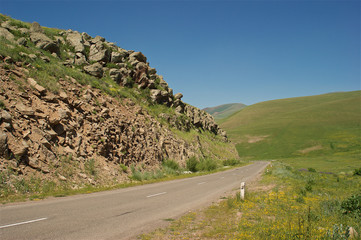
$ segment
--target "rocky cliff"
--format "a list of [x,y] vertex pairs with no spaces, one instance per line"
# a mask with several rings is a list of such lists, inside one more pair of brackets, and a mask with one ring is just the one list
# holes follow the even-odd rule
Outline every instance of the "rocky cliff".
[[[125,50],[99,36],[91,37],[87,34],[71,30],[66,31],[42,27],[36,23],[31,24],[22,22],[0,15],[0,61],[0,153],[2,177],[2,184],[11,182],[11,173],[16,173],[16,178],[27,176],[40,179],[51,179],[57,182],[68,180],[78,186],[82,183],[105,183],[125,181],[128,173],[119,171],[119,165],[128,166],[141,164],[143,168],[156,168],[165,159],[171,159],[184,166],[187,159],[193,156],[200,158],[210,157],[218,159],[235,158],[237,154],[232,144],[228,142],[225,132],[219,128],[211,115],[183,102],[181,93],[174,94],[163,77],[157,74],[156,69],[150,67],[146,57],[140,52]],[[90,163],[98,172],[96,179],[87,171]]]

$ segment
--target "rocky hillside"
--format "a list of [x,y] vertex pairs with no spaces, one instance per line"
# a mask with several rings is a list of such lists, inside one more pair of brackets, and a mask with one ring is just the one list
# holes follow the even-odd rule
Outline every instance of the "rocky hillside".
[[[56,184],[63,182],[71,182],[76,189],[84,184],[110,184],[127,180],[129,171],[119,171],[119,166],[140,166],[144,169],[155,169],[166,159],[174,160],[183,166],[189,157],[223,159],[236,158],[237,154],[233,145],[228,142],[226,134],[215,122],[211,115],[183,102],[181,93],[174,94],[163,77],[157,74],[156,69],[150,67],[146,57],[142,53],[123,49],[99,36],[93,38],[87,34],[71,30],[61,30],[42,27],[37,23],[29,24],[0,15],[0,158],[1,184],[14,185],[15,180],[28,178],[52,181]],[[95,178],[93,172],[98,171]]]

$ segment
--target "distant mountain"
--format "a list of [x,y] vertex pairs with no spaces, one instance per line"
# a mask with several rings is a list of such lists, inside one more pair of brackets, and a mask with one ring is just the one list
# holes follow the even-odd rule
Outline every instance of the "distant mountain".
[[248,106],[237,113],[223,120],[220,124],[222,128],[226,130],[231,140],[236,143],[236,147],[240,156],[253,159],[266,159],[287,158],[299,156],[319,156],[351,154],[359,154],[361,149],[361,91],[355,91],[351,92],[341,92],[312,96],[283,99],[263,102]]
[[202,109],[212,115],[215,119],[216,120],[224,119],[225,118],[242,109],[245,107],[246,107],[246,105],[241,103],[233,103],[229,104],[226,104],[213,107],[209,107],[204,109]]

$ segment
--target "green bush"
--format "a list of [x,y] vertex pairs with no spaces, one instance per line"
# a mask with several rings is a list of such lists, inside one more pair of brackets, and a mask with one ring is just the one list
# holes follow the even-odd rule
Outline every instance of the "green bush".
[[308,171],[311,172],[315,172],[317,171],[313,168],[308,168]]
[[193,157],[189,158],[186,162],[186,166],[189,171],[196,172],[198,171],[197,167],[198,161],[195,157]]
[[234,166],[239,164],[242,162],[238,159],[226,159],[228,160],[224,160],[223,163],[224,166]]
[[197,165],[197,170],[200,171],[211,171],[217,169],[217,164],[215,160],[208,158],[204,159],[201,159]]
[[141,181],[143,180],[143,176],[140,170],[135,168],[135,166],[133,165],[131,165],[131,169],[132,175],[130,178],[134,180]]
[[163,167],[167,167],[174,170],[178,170],[180,169],[179,165],[176,161],[168,159],[166,160],[164,160],[162,164]]
[[360,193],[353,195],[345,200],[341,203],[341,208],[344,214],[348,214],[355,215],[355,217],[361,218],[361,191]]

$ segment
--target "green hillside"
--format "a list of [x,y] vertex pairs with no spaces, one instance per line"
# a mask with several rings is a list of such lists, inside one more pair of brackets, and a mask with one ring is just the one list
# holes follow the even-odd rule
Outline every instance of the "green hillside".
[[240,103],[230,103],[232,104],[227,104],[221,105],[214,107],[210,107],[203,109],[205,111],[212,115],[215,119],[216,120],[220,120],[225,118],[244,108],[247,105]]
[[351,92],[344,92],[332,93],[314,96],[283,99],[263,102],[246,107],[237,113],[222,121],[221,125],[228,133],[231,140],[236,143],[237,149],[241,157],[252,159],[263,159],[318,156],[332,155],[357,154],[361,153],[361,91],[355,91]]

